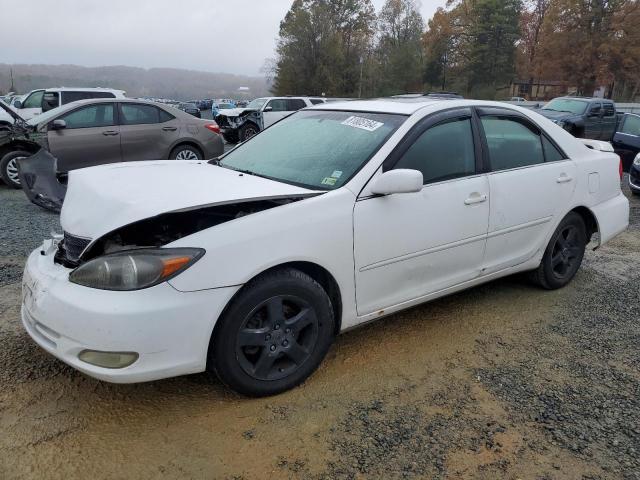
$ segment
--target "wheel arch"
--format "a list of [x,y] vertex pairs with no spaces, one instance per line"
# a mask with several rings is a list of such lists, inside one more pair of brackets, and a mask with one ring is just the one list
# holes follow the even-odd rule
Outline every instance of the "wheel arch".
[[578,206],[573,208],[570,212],[575,212],[581,216],[585,224],[587,231],[587,244],[591,239],[594,233],[599,233],[599,227],[597,219],[595,215],[588,207],[582,206]]
[[202,146],[198,142],[193,139],[182,139],[178,140],[172,144],[167,155],[167,159],[171,157],[171,153],[177,148],[181,146],[190,146],[197,149],[204,159],[204,150]]
[[[220,314],[219,319],[226,313],[227,309],[237,297],[244,292],[245,286],[252,281],[257,278],[275,270],[290,268],[296,269],[308,275],[322,286],[329,297],[334,309],[335,320],[334,331],[336,335],[340,332],[342,323],[342,309],[343,311],[342,297],[339,285],[333,275],[325,268],[316,263],[305,261],[291,261],[271,266],[256,274],[245,282],[244,286],[237,291],[229,300]],[[217,320],[212,332],[211,339],[215,337],[220,323]]]
[[9,153],[19,150],[23,150],[32,153],[36,153],[41,147],[40,145],[34,144],[28,141],[16,140],[4,145],[0,146],[0,159]]

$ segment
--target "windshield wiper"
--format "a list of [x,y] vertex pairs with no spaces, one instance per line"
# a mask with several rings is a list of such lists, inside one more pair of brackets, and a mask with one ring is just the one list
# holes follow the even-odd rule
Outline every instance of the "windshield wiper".
[[233,167],[223,164],[217,159],[209,160],[209,163],[217,166],[235,171],[243,174],[247,174],[271,180],[275,180],[275,179],[266,175],[260,174],[250,170],[246,169],[241,169]]

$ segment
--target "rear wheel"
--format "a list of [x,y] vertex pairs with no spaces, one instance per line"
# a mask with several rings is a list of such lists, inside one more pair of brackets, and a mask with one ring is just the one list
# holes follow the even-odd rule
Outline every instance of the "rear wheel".
[[203,156],[201,152],[197,148],[190,145],[179,145],[173,149],[170,155],[170,159],[177,160],[202,160]]
[[584,255],[587,239],[585,223],[580,215],[571,211],[560,223],[552,236],[546,249],[540,265],[535,271],[531,272],[531,277],[534,282],[546,289],[556,289],[565,286],[572,280],[580,266]]
[[220,319],[210,346],[209,365],[223,382],[240,393],[251,396],[264,396],[276,394],[294,387],[302,382],[315,371],[325,356],[334,338],[334,313],[330,299],[322,287],[309,276],[295,269],[284,269],[268,273],[250,282],[232,302]]
[[20,159],[30,157],[31,153],[24,151],[14,151],[5,155],[0,161],[0,175],[5,183],[9,186],[16,189],[21,188],[19,177],[19,167],[18,163]]

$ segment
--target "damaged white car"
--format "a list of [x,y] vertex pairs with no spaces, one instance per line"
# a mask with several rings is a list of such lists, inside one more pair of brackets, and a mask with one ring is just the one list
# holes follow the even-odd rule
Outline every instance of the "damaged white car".
[[302,382],[318,367],[338,332],[411,306],[516,272],[530,271],[532,279],[546,289],[566,286],[580,266],[587,243],[603,244],[628,227],[629,205],[620,188],[620,160],[606,143],[589,141],[590,147],[533,111],[499,103],[462,100],[444,101],[416,98],[322,104],[291,115],[215,161],[127,163],[88,168],[69,172],[68,191],[61,213],[62,237],[48,240],[30,255],[24,272],[22,318],[26,330],[42,348],[84,373],[109,382],[138,382],[211,370],[235,391],[256,396],[279,393]]

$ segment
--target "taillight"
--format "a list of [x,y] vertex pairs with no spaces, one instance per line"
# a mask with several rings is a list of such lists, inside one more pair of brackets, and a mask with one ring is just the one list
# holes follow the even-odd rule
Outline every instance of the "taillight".
[[621,157],[619,157],[620,161],[619,162],[619,172],[620,180],[622,180],[623,176],[623,163]]
[[208,123],[204,125],[205,128],[217,134],[219,134],[221,133],[218,124],[214,122],[215,123]]

